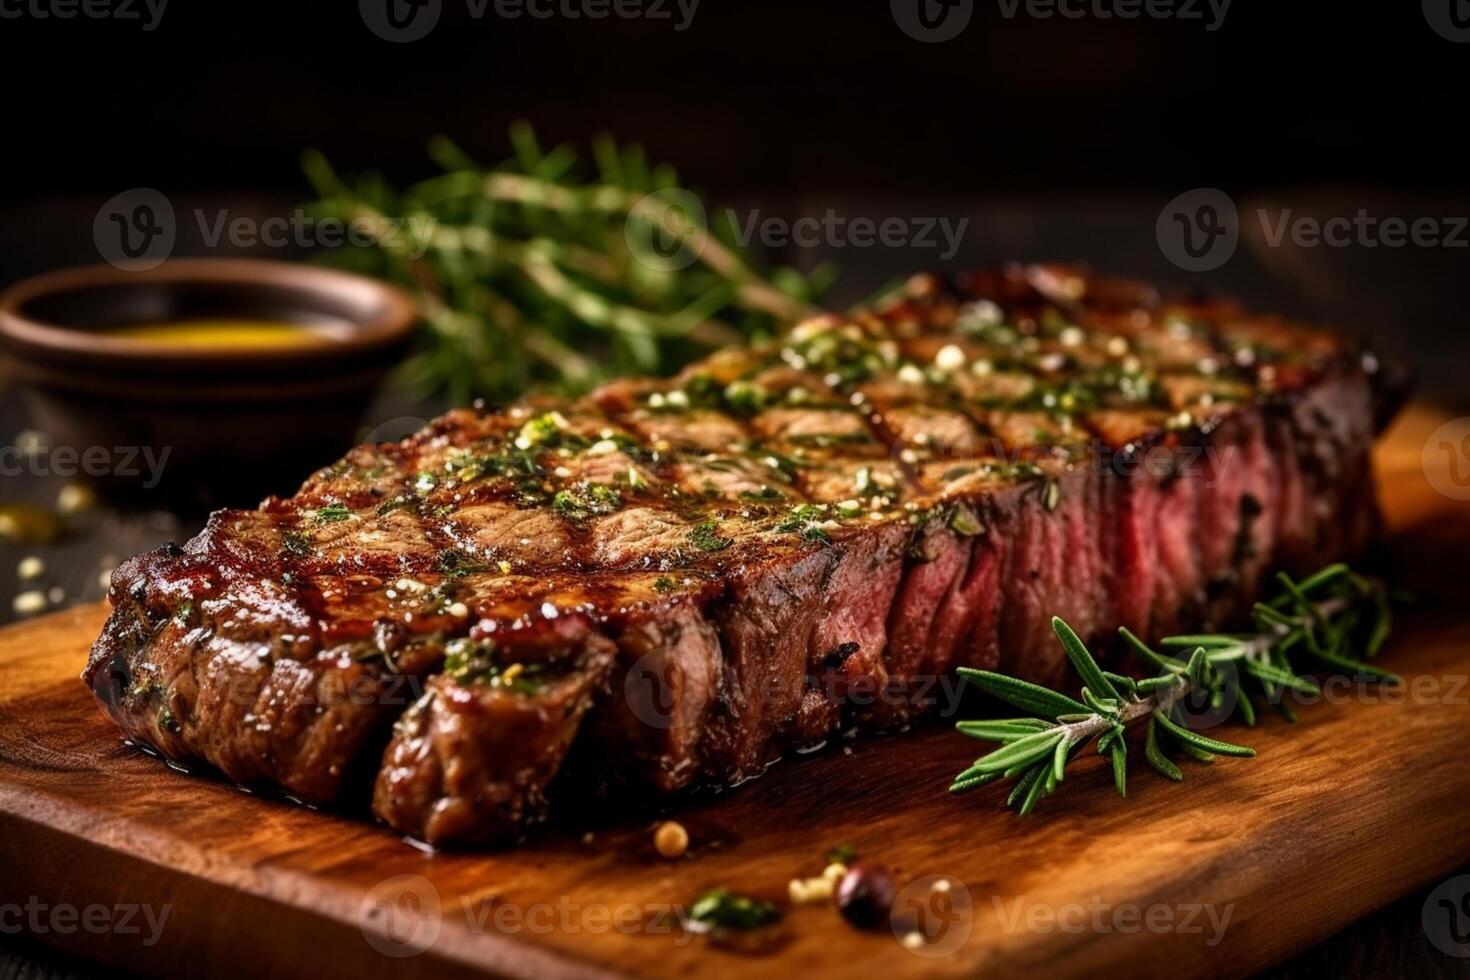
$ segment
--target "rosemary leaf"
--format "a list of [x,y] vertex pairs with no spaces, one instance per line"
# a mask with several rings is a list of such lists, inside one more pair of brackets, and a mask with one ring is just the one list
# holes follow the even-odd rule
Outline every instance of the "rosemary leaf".
[[1112,744],[1111,753],[1112,769],[1115,786],[1120,797],[1126,797],[1126,747],[1123,739],[1119,738]]
[[1377,590],[1372,596],[1374,604],[1374,624],[1365,648],[1365,656],[1369,659],[1375,658],[1392,631],[1392,614],[1386,593],[1382,590]]
[[1098,697],[1119,701],[1121,697],[1103,672],[1101,668],[1074,631],[1059,617],[1052,617],[1052,627],[1069,659],[1085,683]]
[[1203,646],[1214,652],[1214,648],[1223,648],[1241,645],[1242,637],[1225,634],[1189,634],[1165,637],[1159,641],[1161,646],[1172,647],[1192,647]]
[[1279,699],[1273,699],[1271,703],[1280,715],[1289,723],[1295,724],[1298,719],[1296,712],[1286,701]]
[[1315,682],[1265,662],[1257,660],[1247,660],[1242,664],[1245,671],[1269,685],[1273,685],[1277,688],[1287,688],[1306,693],[1315,693],[1320,689]]
[[1175,764],[1164,755],[1158,744],[1157,727],[1154,719],[1150,717],[1147,728],[1145,746],[1145,755],[1148,762],[1159,772],[1166,777],[1176,782],[1183,782],[1183,773]]
[[970,769],[958,776],[949,788],[950,793],[959,793],[967,791],[1001,778],[1003,774],[997,773],[975,773]]
[[1238,691],[1237,695],[1236,710],[1241,716],[1243,723],[1250,727],[1255,727],[1257,719],[1255,707],[1249,695],[1243,691]]
[[1040,766],[1032,771],[1036,777],[1032,782],[1019,811],[1019,815],[1023,817],[1028,815],[1034,808],[1046,787],[1046,781],[1045,777],[1046,767]]
[[988,693],[1024,710],[1049,718],[1068,713],[1091,714],[1087,706],[1064,695],[1035,684],[987,671],[959,667],[958,673]]
[[1315,658],[1348,673],[1351,676],[1364,676],[1390,683],[1402,683],[1402,678],[1398,675],[1366,663],[1343,656],[1327,649],[1309,651]]
[[1185,742],[1176,742],[1175,744],[1180,751],[1192,759],[1203,764],[1213,764],[1216,758],[1215,755],[1193,744]]
[[1068,753],[1074,743],[1070,739],[1062,738],[1057,744],[1053,757],[1053,783],[1060,783],[1063,778],[1065,766],[1068,758]]
[[977,761],[975,768],[982,772],[1003,771],[1011,767],[1031,762],[1051,752],[1057,741],[1063,738],[1063,733],[1055,730],[1033,734],[1010,743]]
[[1041,781],[1043,776],[1044,766],[1033,766],[1022,775],[1006,801],[1006,807],[1015,806],[1018,801],[1028,798],[1033,785]]
[[1126,627],[1120,627],[1119,633],[1132,650],[1143,659],[1158,668],[1182,673],[1185,664],[1175,658],[1158,653],[1149,647]]
[[956,728],[960,733],[969,737],[991,741],[1010,742],[1053,726],[1043,722],[1044,729],[1035,726],[1010,723],[986,721],[963,721],[956,724]]
[[1252,748],[1205,737],[1170,720],[1164,710],[1154,711],[1153,716],[1162,727],[1182,743],[1191,744],[1205,751],[1216,754],[1240,757],[1254,757],[1256,753]]
[[1208,665],[1204,647],[1196,647],[1187,664],[1186,675],[1193,687],[1203,689],[1208,687],[1206,676]]
[[[1315,592],[1322,586],[1342,577],[1350,574],[1350,567],[1343,563],[1336,563],[1324,567],[1295,586],[1295,591],[1305,595],[1309,595]],[[1289,592],[1271,600],[1269,605],[1278,608],[1286,608],[1294,601],[1294,595]]]

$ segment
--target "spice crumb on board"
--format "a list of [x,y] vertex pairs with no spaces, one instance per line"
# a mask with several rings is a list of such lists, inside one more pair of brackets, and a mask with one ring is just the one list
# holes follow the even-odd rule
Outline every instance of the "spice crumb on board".
[[654,835],[654,846],[659,855],[665,858],[674,858],[682,856],[687,850],[689,842],[688,832],[680,823],[673,821],[665,821],[656,828]]
[[808,878],[793,878],[788,883],[788,896],[794,904],[809,904],[828,900],[833,897],[838,883],[848,872],[848,867],[844,864],[835,861],[828,864],[820,876]]

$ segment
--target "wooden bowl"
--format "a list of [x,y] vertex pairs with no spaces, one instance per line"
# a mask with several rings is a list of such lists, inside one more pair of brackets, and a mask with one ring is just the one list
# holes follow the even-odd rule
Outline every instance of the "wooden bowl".
[[[398,290],[365,277],[274,260],[174,260],[140,273],[102,265],[51,272],[19,282],[0,294],[0,346],[23,385],[35,423],[56,446],[70,446],[79,454],[100,446],[116,461],[125,449],[151,448],[155,459],[164,458],[159,480],[146,473],[88,473],[110,494],[173,509],[252,504],[265,492],[290,493],[310,471],[333,460],[352,444],[356,427],[385,374],[404,355],[417,314],[410,299]],[[319,343],[265,347],[198,347],[110,334],[108,330],[135,324],[218,318],[283,320],[309,327]]]

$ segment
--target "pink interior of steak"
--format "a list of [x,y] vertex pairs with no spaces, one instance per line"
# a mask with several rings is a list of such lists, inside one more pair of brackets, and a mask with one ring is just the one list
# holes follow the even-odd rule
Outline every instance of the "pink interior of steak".
[[1334,336],[1216,304],[1167,304],[1147,289],[1058,267],[1016,267],[944,281],[919,276],[901,299],[878,311],[812,319],[772,346],[725,351],[669,380],[622,380],[577,401],[533,399],[501,411],[455,410],[402,443],[360,447],[311,477],[295,496],[248,511],[220,511],[190,544],[133,558],[113,577],[113,612],[85,675],[122,727],[173,758],[206,760],[236,780],[273,782],[313,803],[337,798],[354,770],[378,771],[374,810],[395,828],[438,842],[504,838],[538,815],[544,789],[570,749],[615,778],[666,793],[699,781],[730,784],[757,774],[786,749],[809,747],[850,726],[894,727],[929,707],[955,665],[997,666],[1038,680],[1055,680],[1063,665],[1045,626],[1054,613],[1091,638],[1124,624],[1144,635],[1226,617],[1251,598],[1264,568],[1307,566],[1356,551],[1372,532],[1370,384],[1355,353]]

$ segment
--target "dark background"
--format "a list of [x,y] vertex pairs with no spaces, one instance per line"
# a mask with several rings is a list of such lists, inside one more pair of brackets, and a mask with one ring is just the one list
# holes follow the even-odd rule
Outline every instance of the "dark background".
[[643,143],[713,193],[805,193],[830,190],[944,195],[1166,190],[1210,183],[1241,191],[1350,181],[1404,189],[1464,189],[1466,167],[1453,137],[1462,126],[1468,49],[1430,31],[1418,3],[1364,5],[1236,0],[1213,33],[1200,20],[1004,19],[997,0],[979,0],[967,31],[942,45],[917,43],[900,32],[885,0],[701,1],[687,31],[664,19],[473,19],[464,0],[446,0],[440,25],[423,41],[388,45],[366,30],[355,4],[205,3],[172,0],[157,30],[146,34],[135,22],[2,20],[9,134],[7,198],[98,192],[152,183],[174,191],[299,190],[297,155],[307,145],[403,179],[423,172],[423,141],[441,131],[489,158],[503,152],[506,123],[524,116],[554,139],[581,139],[602,128]]
[[[1174,267],[1156,244],[1155,222],[1166,201],[1194,187],[1221,187],[1245,216],[1262,207],[1303,214],[1447,219],[1470,214],[1464,135],[1470,46],[1439,37],[1416,2],[1357,4],[1234,0],[1217,31],[1201,20],[1002,17],[997,0],[976,0],[973,20],[957,40],[926,45],[901,32],[886,0],[701,1],[686,31],[667,20],[472,19],[463,0],[447,0],[439,26],[423,41],[391,45],[367,30],[355,3],[170,2],[156,30],[123,20],[0,18],[0,84],[5,107],[0,189],[0,285],[57,266],[98,261],[91,222],[103,200],[132,187],[158,187],[178,208],[225,207],[238,214],[282,213],[311,196],[298,164],[303,148],[319,147],[345,172],[378,169],[399,184],[433,172],[423,144],[441,132],[487,163],[507,155],[507,125],[526,118],[547,143],[585,141],[598,130],[641,143],[715,203],[790,219],[832,208],[844,216],[969,218],[955,267],[1015,259],[1083,260],[1103,270],[1237,294],[1256,306],[1335,323],[1376,341],[1415,367],[1428,397],[1466,407],[1470,344],[1462,311],[1470,247],[1271,247],[1243,220],[1240,249],[1221,270],[1196,275]],[[1464,975],[1423,942],[1415,895],[1284,968],[1281,974]],[[86,534],[47,554],[67,603],[99,597],[98,566],[187,531],[166,515],[91,516]],[[944,265],[935,249],[828,247],[765,256],[804,266],[832,257],[844,272],[833,298],[850,302],[908,271]],[[64,976],[92,968],[0,949],[0,976]],[[8,444],[28,423],[0,367],[0,435]],[[10,619],[16,549],[0,543],[0,621]],[[0,480],[0,496],[50,500],[57,488]],[[179,254],[205,252],[181,221]]]
[[[466,0],[445,0],[437,28],[416,43],[389,44],[367,30],[356,4],[172,2],[151,33],[134,20],[0,20],[0,83],[7,94],[0,283],[49,266],[96,260],[90,221],[101,201],[126,188],[156,186],[182,207],[205,205],[269,213],[310,198],[298,164],[304,147],[321,147],[342,171],[378,170],[400,183],[433,173],[424,142],[444,132],[485,162],[505,157],[509,122],[527,118],[547,143],[585,140],[599,130],[642,144],[715,202],[791,218],[832,207],[845,216],[946,216],[972,219],[954,266],[1017,259],[1083,259],[1102,269],[1234,293],[1259,306],[1332,322],[1375,337],[1419,366],[1427,391],[1461,401],[1460,375],[1470,359],[1458,298],[1470,247],[1266,247],[1252,209],[1292,207],[1294,215],[1470,216],[1462,138],[1470,44],[1453,44],[1432,30],[1419,3],[1360,5],[1234,0],[1216,31],[1204,19],[1004,18],[999,0],[974,0],[974,19],[956,40],[922,44],[901,32],[886,0],[765,3],[703,0],[683,32],[669,19],[472,18]],[[1180,271],[1158,251],[1153,223],[1167,200],[1199,185],[1227,190],[1243,213],[1241,248],[1223,269],[1203,274]],[[854,301],[899,273],[942,264],[936,249],[828,248],[844,272],[834,298]],[[810,265],[818,255],[797,250],[774,258]],[[179,252],[200,251],[182,228]]]

